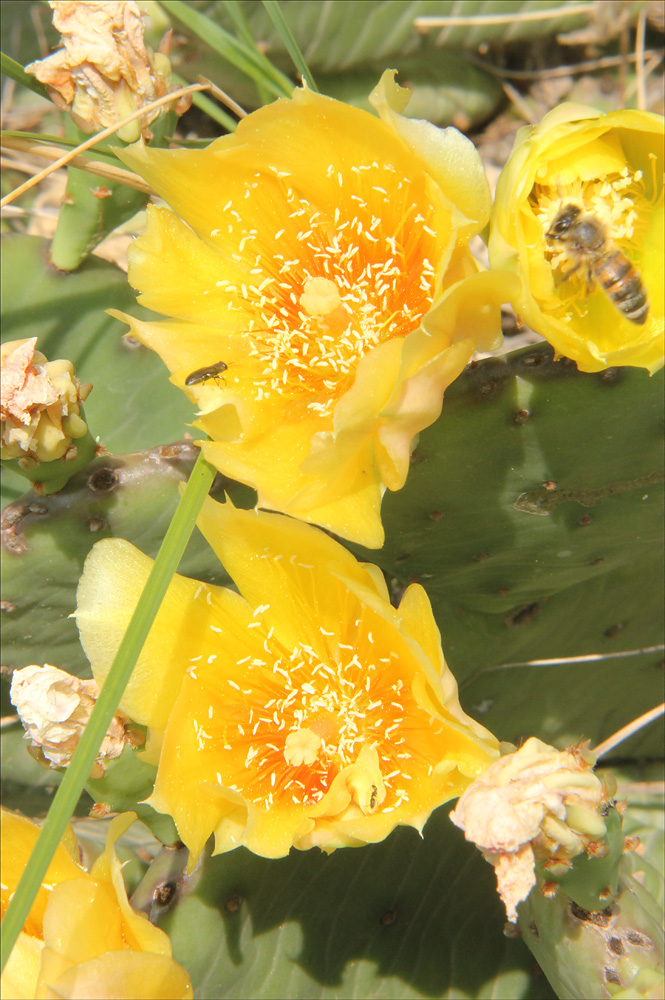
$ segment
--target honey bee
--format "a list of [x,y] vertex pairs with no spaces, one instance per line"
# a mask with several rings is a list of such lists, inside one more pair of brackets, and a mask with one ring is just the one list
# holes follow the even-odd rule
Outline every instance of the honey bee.
[[575,262],[563,277],[566,279],[581,268],[586,268],[587,288],[589,293],[597,283],[618,311],[622,313],[630,322],[641,325],[645,323],[649,310],[647,293],[639,273],[628,258],[609,238],[606,225],[592,213],[584,214],[581,208],[573,204],[563,206],[552,222],[545,238],[552,243],[559,242],[569,257]]
[[225,362],[222,361],[197,369],[189,374],[185,380],[185,385],[190,386],[204,383],[208,381],[213,380],[225,384],[222,373],[227,370],[228,366]]

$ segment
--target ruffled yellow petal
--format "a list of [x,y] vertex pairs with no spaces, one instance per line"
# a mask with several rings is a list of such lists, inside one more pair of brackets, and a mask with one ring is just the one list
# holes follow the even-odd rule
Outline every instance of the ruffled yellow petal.
[[386,70],[369,99],[379,115],[394,131],[410,152],[422,159],[428,173],[437,183],[460,213],[459,226],[460,240],[475,234],[489,221],[491,202],[490,190],[481,160],[472,142],[454,127],[438,128],[428,121],[409,118],[401,114],[408,104],[410,93],[396,84],[393,70]]
[[146,307],[160,313],[199,324],[209,323],[223,329],[227,323],[230,330],[236,331],[242,328],[243,312],[229,308],[228,286],[233,282],[240,283],[246,279],[245,270],[232,261],[224,260],[224,280],[221,279],[219,250],[203,241],[173,213],[164,208],[148,205],[146,213],[146,228],[140,240],[131,245],[129,251],[132,284],[142,291],[138,301]]
[[276,628],[284,645],[294,646],[300,641],[320,647],[322,630],[338,635],[344,626],[338,616],[338,578],[343,577],[375,590],[375,577],[342,546],[323,532],[313,530],[301,521],[274,514],[242,511],[229,502],[221,504],[207,498],[196,524],[252,608],[261,608],[260,617],[267,629]]
[[115,843],[129,828],[136,819],[135,813],[125,813],[114,818],[109,827],[105,851],[96,861],[88,875],[62,882],[52,892],[44,918],[44,947],[36,996],[46,997],[91,997],[108,998],[153,997],[157,1000],[192,996],[188,975],[180,965],[172,960],[170,940],[164,932],[130,907],[121,873],[121,865],[115,851]]
[[34,1000],[43,949],[43,941],[22,930],[2,972],[0,989],[2,997],[13,1000]]

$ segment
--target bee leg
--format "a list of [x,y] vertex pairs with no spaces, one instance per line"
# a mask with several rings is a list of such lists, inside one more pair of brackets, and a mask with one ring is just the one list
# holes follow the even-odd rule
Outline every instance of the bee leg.
[[574,273],[578,271],[582,263],[578,261],[567,271],[564,273],[562,268],[561,271],[561,280],[564,281],[568,280]]

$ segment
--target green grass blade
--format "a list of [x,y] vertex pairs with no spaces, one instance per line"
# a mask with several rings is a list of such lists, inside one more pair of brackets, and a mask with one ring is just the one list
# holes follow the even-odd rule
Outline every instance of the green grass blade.
[[256,43],[241,3],[237,0],[224,0],[224,6],[233,24],[239,40],[245,43],[248,47],[256,49]]
[[303,55],[284,17],[278,0],[263,0],[263,5],[276,28],[298,72],[310,90],[319,91],[310,72]]
[[32,74],[27,74],[22,66],[16,61],[4,53],[0,53],[0,72],[46,99],[50,100],[48,93],[44,85],[40,82]]
[[103,738],[114,714],[172,577],[178,567],[201,507],[214,478],[215,470],[199,455],[172,521],[167,531],[145,587],[84,732],[55,796],[33,851],[3,920],[2,933],[2,969],[5,964],[29,913],[33,901],[83,789]]
[[179,0],[161,0],[161,5],[169,14],[177,19],[223,58],[242,71],[259,85],[262,85],[277,97],[290,96],[293,90],[293,83],[264,56],[235,37],[201,13]]
[[[261,58],[267,59],[266,55],[261,53],[256,43],[254,35],[246,17],[245,10],[240,0],[224,0],[224,6],[232,22],[238,37],[243,42],[249,47],[253,48]],[[257,87],[260,104],[264,105],[270,102],[270,96],[266,90],[265,86],[257,82]]]

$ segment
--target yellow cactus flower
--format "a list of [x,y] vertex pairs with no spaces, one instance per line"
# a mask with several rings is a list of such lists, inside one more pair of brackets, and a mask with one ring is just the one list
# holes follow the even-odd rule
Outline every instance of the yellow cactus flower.
[[[375,566],[359,563],[347,550],[320,530],[283,515],[241,510],[208,499],[197,523],[239,588],[239,593],[175,576],[120,705],[124,712],[152,728],[148,745],[160,748],[158,773],[150,804],[173,817],[194,863],[212,832],[217,854],[242,845],[265,857],[285,857],[291,847],[333,849],[383,840],[397,824],[421,829],[433,809],[462,792],[499,754],[496,739],[461,710],[455,681],[443,659],[439,635],[426,594],[418,584],[408,588],[397,610],[391,606],[383,576]],[[124,540],[99,541],[87,559],[79,588],[77,619],[83,645],[97,681],[102,683],[153,562]]]
[[166,322],[142,322],[114,312],[130,324],[135,337],[161,355],[175,383],[200,407],[195,425],[212,438],[203,445],[205,457],[223,473],[256,488],[260,504],[321,525],[372,548],[384,542],[379,509],[384,490],[404,486],[414,436],[439,416],[444,390],[461,371],[477,347],[491,348],[500,336],[500,303],[509,297],[505,276],[479,271],[467,243],[489,220],[490,194],[480,160],[471,142],[453,128],[443,129],[401,116],[410,95],[386,72],[371,98],[379,117],[302,88],[243,119],[233,135],[224,136],[202,150],[158,150],[138,145],[117,153],[127,165],[144,177],[173,209],[150,207],[145,234],[131,247],[129,276],[142,304],[173,319]]
[[512,153],[498,183],[492,217],[489,245],[491,266],[515,272],[521,279],[521,290],[512,303],[520,318],[552,343],[557,353],[576,360],[579,370],[591,372],[618,365],[644,366],[652,373],[662,367],[664,355],[664,283],[663,116],[642,111],[624,110],[603,114],[586,106],[564,104],[546,115],[538,126],[520,129]]
[[[19,938],[2,975],[2,996],[30,1000],[34,997],[96,997],[111,1000],[189,1000],[193,995],[188,973],[171,958],[171,947],[168,935],[130,908],[114,846],[136,818],[134,812],[115,817],[109,827],[105,851],[97,860],[88,874],[78,863],[78,848],[70,826],[59,845]],[[2,809],[2,910],[4,914],[39,834],[39,827],[31,821]]]

